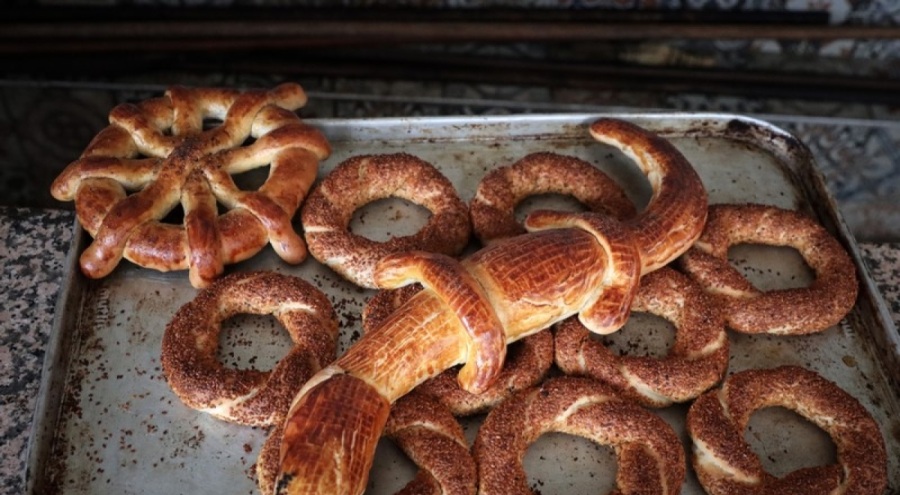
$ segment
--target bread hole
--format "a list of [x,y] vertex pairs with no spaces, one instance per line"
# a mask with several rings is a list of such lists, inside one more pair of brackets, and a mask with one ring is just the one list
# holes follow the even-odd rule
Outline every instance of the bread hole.
[[538,438],[526,451],[523,463],[530,487],[537,493],[545,495],[583,495],[611,492],[614,487],[618,466],[615,454],[612,448],[598,444],[584,438],[563,433],[549,432]]
[[837,462],[836,447],[828,434],[813,423],[791,410],[783,407],[768,407],[755,411],[752,415],[743,436],[760,459],[764,469],[769,473],[777,477],[781,477],[798,469],[833,464]]
[[548,210],[568,212],[583,212],[588,210],[583,204],[573,197],[569,195],[554,193],[545,193],[526,197],[521,202],[516,205],[515,214],[516,221],[522,224],[530,213],[537,210]]
[[379,242],[384,242],[393,238],[414,235],[423,228],[431,217],[431,213],[427,208],[401,198],[390,197],[373,201],[357,209],[352,215],[349,228],[352,233]]
[[377,446],[373,463],[370,473],[369,483],[365,492],[366,495],[392,495],[398,492],[414,478],[419,469],[394,442],[386,438],[381,438]]
[[185,215],[184,210],[180,203],[174,206],[160,221],[162,223],[176,225],[180,226],[183,225]]
[[753,286],[762,291],[778,290],[808,287],[816,277],[814,273],[797,250],[791,247],[753,244],[740,244],[732,247],[728,250],[728,262],[739,271]]
[[634,311],[621,329],[608,335],[591,334],[591,337],[600,342],[613,353],[620,356],[647,356],[657,358],[662,358],[668,354],[675,341],[676,327],[667,320],[651,313]]
[[227,368],[243,370],[248,369],[263,371],[271,370],[292,348],[293,344],[287,331],[273,316],[267,315],[238,314],[222,322],[217,355],[218,360]]
[[220,126],[223,124],[223,120],[218,118],[212,117],[205,117],[202,122],[202,126],[203,132]]
[[255,168],[238,174],[232,175],[232,179],[237,187],[243,191],[258,191],[269,178],[270,168],[269,166]]
[[653,189],[650,182],[639,166],[622,152],[604,145],[595,149],[599,152],[603,150],[602,155],[598,155],[594,165],[610,177],[623,188],[627,196],[636,207],[637,212],[643,212],[648,205],[653,195]]

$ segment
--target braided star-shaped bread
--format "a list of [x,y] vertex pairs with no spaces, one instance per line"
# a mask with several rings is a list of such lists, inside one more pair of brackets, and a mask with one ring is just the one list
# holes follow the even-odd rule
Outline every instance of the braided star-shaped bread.
[[[162,97],[116,106],[109,114],[110,125],[101,131],[78,159],[69,165],[54,182],[50,191],[58,200],[74,200],[79,221],[94,240],[79,259],[82,271],[90,278],[103,278],[117,266],[123,256],[139,266],[164,271],[189,269],[190,281],[196,287],[205,287],[225,271],[223,266],[252,257],[269,242],[280,257],[291,264],[303,261],[307,254],[306,245],[290,223],[316,176],[319,162],[331,154],[329,143],[319,131],[303,123],[294,111],[306,103],[306,94],[298,84],[282,84],[269,91],[170,87]],[[231,175],[269,166],[268,180],[256,191],[244,191],[237,186]],[[162,220],[180,204],[185,215],[182,226]],[[222,124],[205,130],[204,121],[220,120]]]

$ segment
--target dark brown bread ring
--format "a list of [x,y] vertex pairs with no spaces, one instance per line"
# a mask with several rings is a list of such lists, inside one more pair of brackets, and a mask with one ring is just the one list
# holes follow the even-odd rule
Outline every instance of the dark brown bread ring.
[[[266,426],[278,421],[286,414],[293,398],[303,384],[316,372],[335,358],[338,329],[337,317],[327,297],[313,286],[298,278],[271,272],[248,272],[231,274],[216,281],[179,309],[165,329],[162,344],[162,368],[170,387],[186,405],[225,420],[247,425]],[[245,370],[226,368],[217,359],[221,322],[239,313],[254,314],[272,314],[287,329],[295,346],[271,371]]]
[[[733,205],[710,205],[706,227],[701,237],[680,261],[682,269],[715,297],[722,309],[729,327],[741,333],[808,334],[824,330],[840,321],[852,308],[856,300],[858,287],[854,265],[846,251],[820,224],[798,212],[759,204]],[[729,247],[742,243],[765,244],[777,246],[790,246],[797,250],[816,274],[816,280],[808,287],[763,292],[755,288],[728,262],[727,254]]]
[[[315,178],[319,162],[331,153],[330,145],[319,131],[303,123],[293,111],[307,103],[305,92],[297,84],[283,84],[269,91],[170,87],[163,97],[119,105],[110,112],[110,124],[94,138],[85,151],[55,179],[50,190],[56,199],[74,202],[79,222],[94,239],[80,258],[81,271],[91,279],[109,275],[123,257],[140,266],[161,271],[189,269],[190,282],[196,287],[204,287],[224,272],[224,266],[252,257],[268,243],[282,259],[293,264],[305,260],[307,252],[304,242],[290,222]],[[256,191],[239,190],[231,176],[260,167],[269,167],[268,180]],[[185,213],[181,226],[162,221],[179,204]],[[204,130],[204,119],[222,119],[221,125]],[[229,209],[220,215],[217,205]],[[252,144],[244,145],[248,138],[256,139]]]
[[[397,495],[474,495],[476,491],[477,475],[475,463],[461,427],[448,409],[435,399],[418,393],[412,393],[394,402],[383,434],[397,445],[420,469],[416,476]],[[275,490],[275,481],[280,465],[280,448],[283,430],[283,425],[278,425],[270,434],[260,453],[256,469],[261,495],[272,495]]]
[[604,173],[590,163],[575,157],[548,152],[539,152],[527,155],[511,165],[498,168],[487,173],[480,182],[475,195],[470,204],[470,214],[474,234],[484,243],[526,233],[525,227],[515,219],[515,208],[524,199],[533,195],[556,193],[572,196],[591,211],[608,214],[619,219],[632,218],[637,211],[620,186]]
[[[887,462],[885,444],[876,422],[856,399],[825,378],[812,371],[796,366],[784,366],[773,369],[750,370],[734,374],[727,378],[720,389],[707,392],[692,404],[687,417],[687,430],[693,442],[692,462],[701,484],[710,495],[790,493],[798,495],[832,493],[864,495],[881,495],[887,484]],[[777,479],[765,471],[759,459],[745,440],[744,433],[751,416],[758,409],[779,405],[796,412],[829,434],[837,448],[837,464],[801,469]]]
[[[432,165],[410,154],[398,153],[381,155],[364,155],[352,157],[341,163],[315,187],[302,208],[301,217],[310,253],[320,262],[330,267],[349,281],[366,288],[377,288],[373,276],[375,266],[380,259],[389,254],[417,250],[452,255],[460,253],[468,242],[471,230],[467,206],[459,197],[452,183]],[[384,242],[378,242],[352,233],[348,229],[353,213],[359,208],[372,201],[390,197],[401,198],[420,205],[430,210],[432,214],[423,228],[413,235],[396,237]]]
[[[457,379],[457,368],[451,368],[416,387],[416,393],[434,397],[446,406],[455,416],[467,416],[485,412],[518,391],[536,385],[545,377],[553,362],[553,339],[549,330],[544,330],[508,345],[505,363],[494,384],[478,395],[462,390]],[[380,291],[367,302],[362,313],[362,325],[366,333],[375,331],[382,321],[407,300],[423,288],[417,284],[396,289]]]
[[451,495],[474,495],[476,491],[477,479],[476,465],[461,427],[448,409],[435,399],[418,393],[412,393],[403,397],[393,404],[390,415],[383,434],[395,442],[407,456],[421,468],[416,476],[400,493],[406,495],[420,494]]
[[591,337],[590,332],[573,316],[557,325],[555,333],[555,362],[566,374],[585,375],[611,385],[623,395],[648,407],[665,407],[677,402],[685,402],[695,398],[721,380],[728,367],[729,347],[723,318],[709,296],[692,280],[670,268],[664,267],[643,277],[630,311],[651,313],[666,319],[676,327],[675,342],[666,356],[659,358],[648,356],[619,356]]
[[479,473],[479,495],[532,494],[522,460],[529,445],[544,433],[554,431],[580,436],[601,444],[612,446],[617,455],[618,465],[616,480],[618,493],[649,493],[676,494],[680,492],[685,476],[686,466],[684,450],[678,436],[664,420],[633,402],[623,399],[610,387],[591,379],[565,376],[545,381],[541,386],[518,393],[492,410],[479,430],[474,446],[474,454]]

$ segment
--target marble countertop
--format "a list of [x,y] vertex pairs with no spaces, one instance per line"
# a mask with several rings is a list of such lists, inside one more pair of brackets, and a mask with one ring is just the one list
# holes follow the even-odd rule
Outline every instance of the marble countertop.
[[[0,436],[0,493],[22,493],[24,489],[23,478],[27,448],[46,344],[52,325],[56,301],[64,275],[66,255],[73,238],[73,214],[68,211],[13,208],[0,208],[0,235],[4,240],[0,252],[1,276],[0,291],[7,303],[0,313]],[[896,327],[900,322],[900,244],[864,244],[860,246],[866,265],[888,303]]]

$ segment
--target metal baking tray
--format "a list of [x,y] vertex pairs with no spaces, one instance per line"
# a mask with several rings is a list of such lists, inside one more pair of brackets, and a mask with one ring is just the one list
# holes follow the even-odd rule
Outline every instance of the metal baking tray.
[[[196,295],[185,273],[157,273],[124,263],[109,278],[89,282],[77,269],[77,258],[89,239],[77,225],[78,234],[69,255],[69,267],[48,348],[28,460],[26,480],[27,494],[81,494],[258,493],[252,470],[267,431],[225,423],[185,407],[168,387],[161,372],[159,353],[164,327],[178,308]],[[765,122],[739,116],[716,114],[625,114],[612,116],[627,119],[669,138],[692,162],[706,183],[711,203],[758,202],[810,212],[845,245],[857,264],[861,283],[857,306],[840,325],[816,335],[797,337],[745,336],[728,331],[732,344],[729,372],[794,363],[817,371],[855,396],[877,419],[888,447],[891,491],[900,491],[900,347],[884,304],[807,148],[791,135]],[[615,150],[591,140],[586,126],[601,115],[561,115],[413,118],[309,121],[323,130],[333,144],[334,153],[320,168],[320,178],[349,155],[406,151],[430,161],[445,173],[468,202],[482,176],[490,168],[509,164],[531,152],[550,151],[578,156],[596,164],[621,184],[639,207],[649,201],[649,184],[636,167]],[[545,493],[602,493],[613,485],[615,465],[611,450],[574,437],[548,433],[529,449],[524,462],[534,487]],[[773,408],[755,413],[746,435],[767,468],[776,476],[800,467],[833,462],[835,449],[826,434],[785,409]],[[359,312],[373,292],[356,288],[311,258],[296,267],[281,262],[268,247],[259,255],[228,270],[269,269],[300,276],[322,289],[332,300],[342,325],[340,353],[361,336]],[[290,340],[271,317],[239,316],[226,322],[220,357],[232,366],[268,369],[284,354]],[[793,250],[749,246],[734,248],[733,257],[761,289],[809,282],[810,272]],[[427,219],[427,211],[398,199],[380,200],[355,213],[352,230],[376,239],[413,232]],[[673,334],[663,321],[637,314],[612,340],[612,346],[651,354],[664,352]],[[415,468],[385,440],[379,447],[368,494],[392,493],[410,479]],[[690,443],[684,431],[685,404],[658,411],[681,435],[688,453]],[[536,207],[573,206],[552,196],[534,198],[518,209],[521,215]],[[690,470],[682,493],[703,493]],[[463,420],[468,437],[473,440],[480,418]]]

